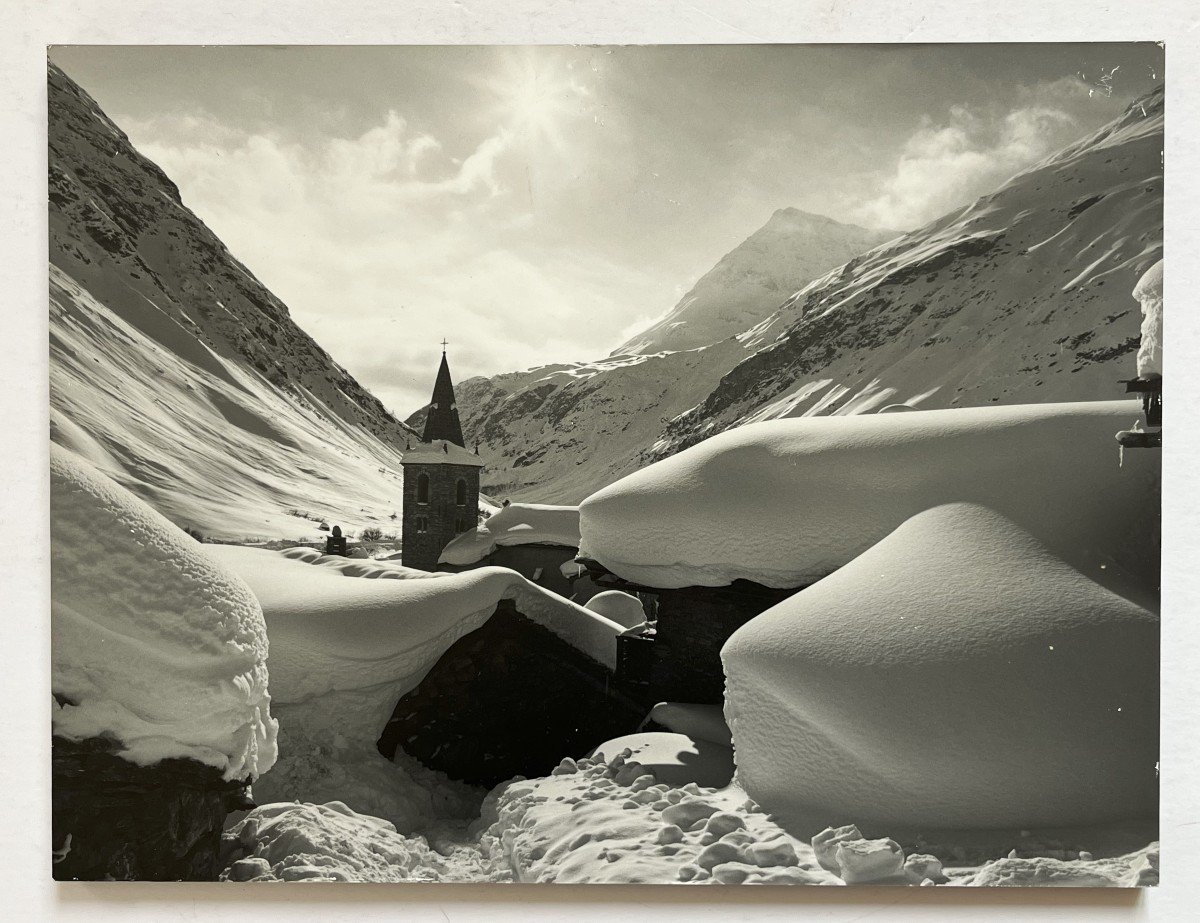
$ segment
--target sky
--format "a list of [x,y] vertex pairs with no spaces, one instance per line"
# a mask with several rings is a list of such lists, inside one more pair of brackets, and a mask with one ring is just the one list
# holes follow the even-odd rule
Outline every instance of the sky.
[[557,362],[598,359],[671,309],[698,278],[784,206],[868,227],[910,231],[991,191],[1017,172],[1103,124],[1163,79],[1163,52],[1156,44],[1001,45],[469,46],[58,46],[49,56],[98,101],[139,150],[167,171],[187,204],[255,275],[288,305],[295,321],[400,417],[428,401],[444,337],[456,381]]

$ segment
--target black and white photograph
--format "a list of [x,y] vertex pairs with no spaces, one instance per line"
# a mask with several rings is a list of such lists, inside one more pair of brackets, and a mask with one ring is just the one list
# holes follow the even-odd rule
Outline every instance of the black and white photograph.
[[899,44],[53,44],[46,59],[52,811],[45,877],[58,881],[321,882],[1143,888],[1159,885],[1165,47],[1162,41]]

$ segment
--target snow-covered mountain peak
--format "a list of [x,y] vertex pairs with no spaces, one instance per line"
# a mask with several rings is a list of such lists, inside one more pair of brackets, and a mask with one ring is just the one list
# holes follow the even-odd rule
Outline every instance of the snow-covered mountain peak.
[[829,269],[893,236],[894,232],[870,230],[790,207],[776,210],[767,222],[707,272],[667,315],[614,351],[613,355],[694,349],[737,335],[767,317],[783,299]]

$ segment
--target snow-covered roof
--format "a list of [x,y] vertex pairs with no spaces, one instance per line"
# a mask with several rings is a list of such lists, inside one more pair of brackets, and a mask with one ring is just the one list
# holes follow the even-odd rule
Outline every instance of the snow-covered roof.
[[440,439],[429,442],[415,443],[403,453],[402,464],[438,464],[466,466],[483,468],[485,464],[477,454],[448,440]]
[[776,587],[803,586],[838,569],[917,512],[961,499],[992,506],[1034,533],[1091,574],[1103,561],[1111,577],[1118,563],[1145,575],[1154,567],[1141,550],[1157,531],[1157,460],[1127,456],[1120,467],[1112,436],[1140,416],[1140,404],[1130,401],[1027,405],[777,420],[732,429],[630,475],[593,494],[581,504],[581,553],[629,582],[655,587],[720,586],[741,578]]
[[442,552],[439,562],[462,566],[475,563],[485,558],[501,546],[532,544],[545,544],[579,548],[579,507],[521,503],[510,503],[507,507],[502,507],[478,527],[455,537]]
[[[1009,828],[1096,824],[1154,814],[1157,802],[1158,616],[1071,567],[1010,519],[976,504],[954,503],[917,514],[842,569],[763,613],[736,631],[721,650],[726,676],[726,715],[736,747],[739,779],[748,794],[795,832],[810,833],[850,816],[879,836],[896,826],[939,824],[951,828]],[[1104,508],[1110,500],[1102,487],[1089,505]]]
[[457,638],[486,622],[501,599],[512,599],[521,613],[555,633],[593,659],[611,668],[615,665],[615,638],[625,627],[539,587],[511,569],[485,566],[458,574],[433,574],[414,579],[410,570],[391,562],[359,560],[348,570],[344,559],[333,556],[291,556],[275,551],[237,546],[213,546],[212,553],[246,580],[262,604],[271,641],[272,695],[280,703],[300,702],[329,692],[372,688],[389,682],[410,685],[389,691],[387,709],[419,679]]
[[267,666],[267,638],[262,611],[250,588],[237,576],[214,560],[203,547],[134,495],[71,452],[51,444],[52,690],[67,704],[55,705],[52,718],[54,734],[74,741],[108,735],[119,741],[121,757],[143,766],[168,758],[189,758],[220,769],[227,779],[257,776],[275,763],[277,723],[271,718]]

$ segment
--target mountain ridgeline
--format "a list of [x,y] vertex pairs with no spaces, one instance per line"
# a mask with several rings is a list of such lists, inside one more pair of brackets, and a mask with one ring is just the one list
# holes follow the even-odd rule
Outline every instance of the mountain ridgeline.
[[[870,413],[896,403],[923,409],[1116,398],[1124,392],[1118,380],[1132,376],[1141,318],[1131,292],[1140,275],[1162,256],[1164,96],[1160,87],[1100,130],[1015,176],[994,192],[915,231],[881,242],[862,230],[786,209],[705,275],[671,313],[606,359],[468,380],[459,387],[458,402],[467,435],[487,463],[483,488],[496,496],[575,503],[613,479],[734,426],[761,420],[809,415]],[[837,265],[821,265],[836,253]]]
[[326,518],[348,525],[389,522],[400,502],[399,461],[406,439],[414,435],[291,320],[287,307],[260,283],[182,201],[177,188],[162,170],[135,150],[127,137],[66,74],[51,64],[48,77],[51,437],[82,455],[179,524],[215,536],[296,535]]

